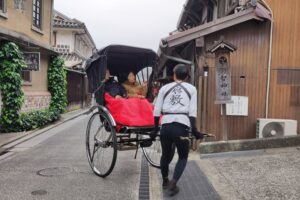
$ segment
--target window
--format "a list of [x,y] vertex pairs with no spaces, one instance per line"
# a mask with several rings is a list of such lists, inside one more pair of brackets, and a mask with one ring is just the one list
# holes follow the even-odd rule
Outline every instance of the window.
[[233,13],[236,6],[237,7],[239,4],[239,0],[219,0],[218,3],[218,18],[220,18],[228,15]]
[[235,7],[237,7],[239,3],[239,1],[237,0],[226,0],[225,14],[228,15],[232,13],[234,11]]
[[14,0],[14,8],[17,10],[24,11],[25,9],[25,0]]
[[21,76],[24,82],[30,83],[31,81],[31,71],[26,71],[28,70],[24,71],[21,72]]
[[53,33],[53,46],[56,47],[57,43],[57,33],[55,30]]
[[0,0],[0,11],[2,11],[3,13],[4,7],[4,0]]
[[6,0],[0,0],[0,13],[6,13]]
[[213,3],[210,1],[209,0],[207,7],[207,22],[209,22],[213,21],[213,16],[214,18],[213,14],[214,16],[214,3]]
[[37,27],[37,28],[41,29],[42,13],[42,0],[33,0],[33,26]]

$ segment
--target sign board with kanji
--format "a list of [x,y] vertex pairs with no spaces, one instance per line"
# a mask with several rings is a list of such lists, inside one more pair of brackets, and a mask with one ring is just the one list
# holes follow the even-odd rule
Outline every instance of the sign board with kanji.
[[217,63],[216,72],[216,98],[215,103],[218,104],[223,104],[232,103],[231,96],[231,76],[230,69],[227,57],[223,55],[220,55],[218,59],[216,65]]
[[215,54],[216,76],[216,96],[215,103],[218,104],[223,104],[232,103],[231,96],[231,80],[230,59],[230,53],[236,50],[236,47],[228,43],[223,41],[219,41],[213,45],[209,51]]
[[[226,113],[225,112],[227,104],[232,103],[231,96],[231,81],[230,60],[230,53],[236,50],[235,46],[229,43],[222,40],[221,40],[217,42],[208,50],[215,55],[216,77],[216,98],[215,103],[217,104],[221,104],[221,113]],[[228,140],[228,133],[227,118],[225,114],[224,115],[222,114],[222,124],[223,140],[226,141]]]
[[22,70],[34,71],[38,71],[40,66],[40,53],[38,52],[23,52],[24,58],[26,64],[26,68]]

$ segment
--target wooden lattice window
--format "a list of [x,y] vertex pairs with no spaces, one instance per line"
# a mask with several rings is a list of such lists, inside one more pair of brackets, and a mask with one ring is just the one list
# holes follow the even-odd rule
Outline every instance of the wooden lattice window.
[[41,29],[42,23],[41,24],[42,20],[42,0],[33,0],[33,26],[37,27],[37,28]]
[[291,69],[285,68],[287,69],[278,69],[277,72],[277,84],[297,85],[300,85],[300,69]]

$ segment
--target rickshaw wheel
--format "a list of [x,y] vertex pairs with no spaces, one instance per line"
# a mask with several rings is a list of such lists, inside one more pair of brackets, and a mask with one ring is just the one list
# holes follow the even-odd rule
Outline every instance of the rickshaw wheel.
[[141,147],[144,155],[149,164],[154,167],[159,168],[160,168],[160,162],[162,151],[160,142],[160,138],[158,135],[153,142],[151,146],[147,147]]
[[117,140],[115,128],[107,115],[107,114],[101,112],[97,112],[92,115],[88,123],[86,135],[86,147],[88,160],[90,165],[92,169],[95,174],[101,177],[105,177],[109,175],[112,171],[115,165],[117,154]]

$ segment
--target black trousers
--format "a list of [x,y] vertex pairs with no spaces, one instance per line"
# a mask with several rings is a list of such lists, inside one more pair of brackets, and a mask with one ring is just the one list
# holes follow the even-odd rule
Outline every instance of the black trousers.
[[161,167],[161,173],[163,178],[167,178],[168,177],[169,169],[169,165],[173,158],[175,151],[175,146],[177,149],[177,151],[179,158],[176,164],[175,169],[173,176],[174,180],[178,181],[182,174],[186,166],[189,152],[189,133],[188,135],[189,127],[187,126],[179,123],[173,122],[175,123],[163,124],[162,126],[160,134],[161,134],[161,142],[162,150],[161,163],[160,161]]

